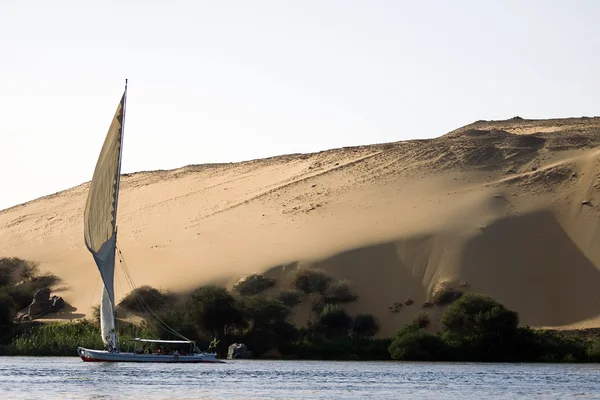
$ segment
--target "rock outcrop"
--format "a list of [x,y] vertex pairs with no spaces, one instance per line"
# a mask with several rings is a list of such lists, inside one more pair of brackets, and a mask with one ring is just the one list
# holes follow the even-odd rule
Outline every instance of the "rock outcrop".
[[250,351],[246,345],[242,343],[243,344],[234,343],[229,346],[228,351],[227,359],[248,359],[252,358],[252,351]]
[[22,318],[32,320],[47,314],[56,312],[65,307],[64,300],[59,296],[54,296],[50,297],[50,288],[42,288],[35,292],[32,303],[28,306],[28,313]]

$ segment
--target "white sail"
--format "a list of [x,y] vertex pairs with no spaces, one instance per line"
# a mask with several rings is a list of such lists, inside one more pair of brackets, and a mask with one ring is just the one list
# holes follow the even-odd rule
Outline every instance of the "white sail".
[[110,301],[106,288],[104,288],[102,292],[100,306],[100,316],[101,334],[103,342],[106,346],[110,346],[113,350],[117,348],[117,344],[114,319],[113,308]]
[[110,126],[98,159],[90,187],[84,211],[84,233],[85,243],[88,249],[92,254],[101,276],[104,286],[101,299],[101,314],[102,340],[109,349],[117,349],[114,318],[114,278],[116,235],[116,222],[121,162],[122,142],[127,87],[125,91],[118,106]]

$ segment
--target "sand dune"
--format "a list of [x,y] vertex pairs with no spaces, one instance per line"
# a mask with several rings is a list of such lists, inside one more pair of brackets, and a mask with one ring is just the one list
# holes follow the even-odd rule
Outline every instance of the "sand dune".
[[[232,164],[190,166],[170,171],[141,172],[122,177],[119,216],[119,245],[136,283],[183,293],[205,283],[231,285],[246,272],[265,272],[277,278],[283,288],[296,268],[316,266],[350,282],[360,299],[347,307],[352,312],[372,312],[382,324],[382,335],[388,336],[419,313],[440,281],[451,281],[469,291],[487,293],[520,313],[522,325],[561,327],[600,326],[600,234],[598,230],[600,175],[600,118],[576,118],[556,120],[479,121],[437,138],[331,150],[314,154],[296,154]],[[99,298],[99,279],[93,260],[83,245],[82,218],[88,183],[0,212],[0,256],[15,256],[33,260],[63,279],[66,286],[61,294],[74,308],[65,317],[86,315]],[[410,298],[415,302],[395,314],[389,313],[389,305]],[[121,271],[117,272],[117,299],[129,292]],[[310,313],[299,308],[294,318],[302,324]],[[438,315],[440,310],[432,307],[426,311]]]

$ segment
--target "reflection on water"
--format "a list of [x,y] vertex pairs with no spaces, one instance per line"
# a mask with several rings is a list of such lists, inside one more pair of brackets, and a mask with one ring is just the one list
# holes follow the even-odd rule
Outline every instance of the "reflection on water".
[[84,363],[78,358],[34,357],[0,357],[0,399],[199,399],[400,399],[473,399],[556,398],[575,397],[579,399],[600,398],[600,365],[562,364],[489,364],[443,363],[351,362],[237,360],[222,364],[194,364],[188,365],[110,363]]

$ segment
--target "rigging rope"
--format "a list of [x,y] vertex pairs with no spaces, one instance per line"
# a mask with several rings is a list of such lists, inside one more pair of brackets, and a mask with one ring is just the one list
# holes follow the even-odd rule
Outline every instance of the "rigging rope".
[[94,287],[91,298],[90,297],[90,302],[89,307],[92,307],[92,304],[94,300],[95,293],[98,283],[101,278],[99,274],[96,279]]
[[116,248],[119,256],[119,260],[126,279],[130,286],[134,295],[135,300],[141,305],[147,315],[150,316],[150,313],[157,319],[164,329],[176,336],[187,341],[191,341],[190,339],[184,336],[171,327],[165,322],[153,311],[139,294],[134,290],[136,286],[130,273],[122,253],[118,245]]

